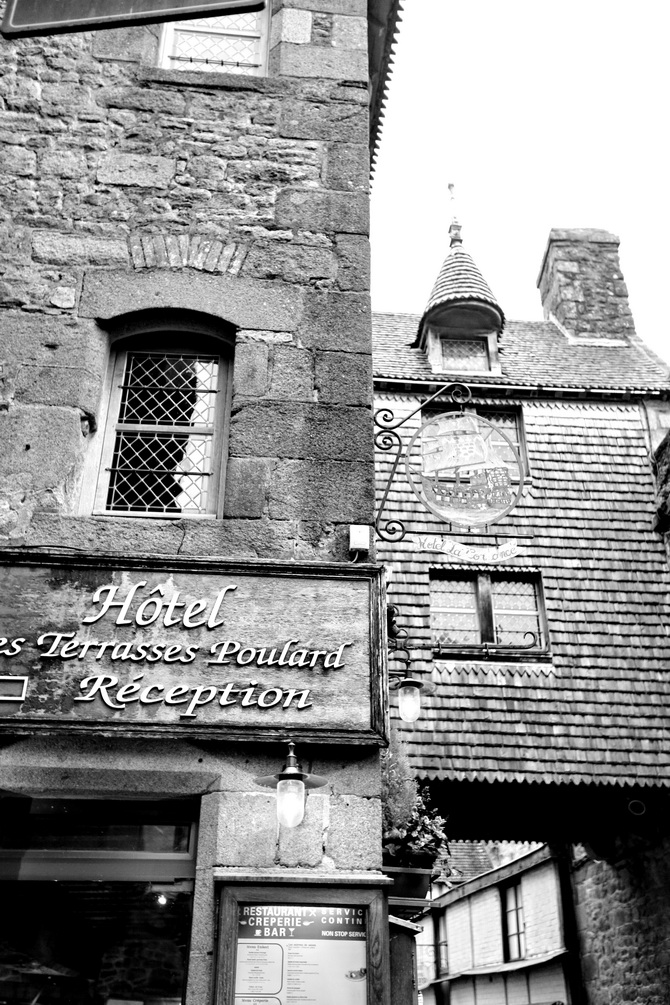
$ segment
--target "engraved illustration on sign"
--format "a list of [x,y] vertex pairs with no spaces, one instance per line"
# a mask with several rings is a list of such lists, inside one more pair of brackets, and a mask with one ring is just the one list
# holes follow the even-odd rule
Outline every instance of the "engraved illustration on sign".
[[493,524],[509,513],[519,500],[523,486],[523,469],[517,448],[504,431],[475,413],[453,412],[440,415],[423,424],[410,440],[406,453],[406,471],[408,480],[415,494],[422,504],[441,519],[458,526],[471,527]]

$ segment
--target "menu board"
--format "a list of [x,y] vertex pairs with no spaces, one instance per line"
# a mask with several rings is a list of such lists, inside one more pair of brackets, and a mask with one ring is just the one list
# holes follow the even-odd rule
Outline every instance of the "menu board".
[[235,1005],[343,1005],[365,1005],[367,997],[366,930],[366,908],[361,906],[254,904],[241,903],[239,907],[235,994]]

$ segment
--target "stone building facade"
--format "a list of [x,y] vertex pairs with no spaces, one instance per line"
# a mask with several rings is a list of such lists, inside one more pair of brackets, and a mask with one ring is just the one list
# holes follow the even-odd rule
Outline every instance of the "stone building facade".
[[[545,312],[545,322],[508,321],[453,226],[452,245],[424,316],[378,315],[374,317],[376,406],[378,410],[378,499],[383,499],[396,449],[385,450],[383,427],[405,420],[397,430],[406,446],[414,436],[407,467],[400,463],[380,515],[380,554],[387,565],[389,601],[398,607],[397,624],[406,630],[411,674],[427,682],[417,722],[401,724],[410,759],[448,821],[450,838],[469,840],[547,841],[558,851],[563,870],[566,951],[581,961],[579,972],[569,974],[569,1001],[590,1005],[660,1005],[667,1000],[668,680],[668,564],[663,538],[666,490],[662,488],[660,524],[655,505],[654,466],[667,469],[667,440],[653,459],[670,421],[668,370],[636,336],[619,263],[617,238],[601,230],[552,230],[538,281]],[[492,524],[439,519],[439,506],[457,507],[483,480],[467,472],[460,484],[446,460],[457,446],[439,443],[439,434],[451,426],[475,450],[473,430],[481,417],[478,432],[489,444],[492,461],[481,469],[499,468],[493,489],[514,503]],[[445,473],[434,473],[433,455],[445,458]],[[447,385],[468,385],[453,401]],[[416,497],[423,493],[433,507],[425,508]],[[437,1002],[449,1000],[437,987]]]
[[[395,5],[354,0],[275,0],[267,14],[265,73],[221,65],[158,66],[164,27],[158,24],[3,40],[0,46],[2,380],[0,414],[0,524],[4,606],[0,707],[1,872],[5,901],[16,906],[0,933],[0,990],[18,1000],[232,1002],[237,902],[280,906],[292,918],[305,902],[367,912],[367,1001],[388,1001],[388,932],[384,928],[378,748],[384,742],[382,587],[372,548],[352,568],[348,528],[374,522],[368,226],[369,74],[377,108]],[[275,793],[253,781],[280,771],[291,735],[304,768],[328,781],[307,798],[305,821],[294,830],[277,826]],[[143,930],[152,945],[129,944]]]

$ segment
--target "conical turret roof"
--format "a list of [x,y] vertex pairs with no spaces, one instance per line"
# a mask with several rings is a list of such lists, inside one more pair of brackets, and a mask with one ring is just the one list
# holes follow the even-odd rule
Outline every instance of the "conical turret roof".
[[[479,315],[480,320],[487,319],[490,329],[502,330],[505,320],[503,312],[491,290],[471,256],[463,247],[459,224],[454,220],[450,228],[451,247],[437,278],[432,291],[420,325],[420,332],[426,322],[444,323],[450,306],[462,305],[463,309],[470,306],[474,315]],[[482,305],[484,309],[478,311],[478,305]],[[458,311],[461,318],[464,312]]]

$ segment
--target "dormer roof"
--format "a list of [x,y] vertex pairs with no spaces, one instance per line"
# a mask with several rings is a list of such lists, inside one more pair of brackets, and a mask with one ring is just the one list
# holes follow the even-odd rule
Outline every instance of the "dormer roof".
[[416,345],[422,345],[425,326],[429,324],[460,333],[469,331],[490,332],[501,332],[505,322],[504,314],[490,288],[470,254],[463,247],[459,224],[454,220],[450,228],[451,247],[439,273],[420,323]]

